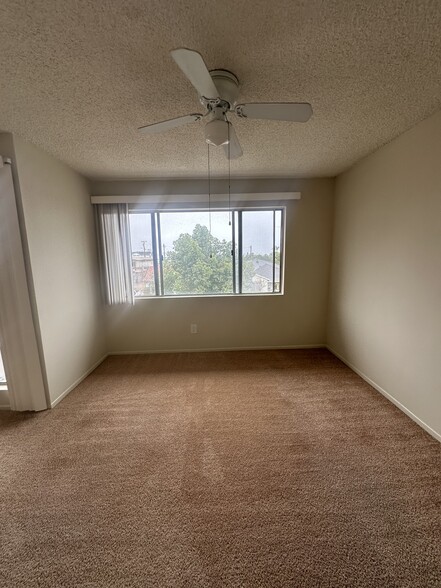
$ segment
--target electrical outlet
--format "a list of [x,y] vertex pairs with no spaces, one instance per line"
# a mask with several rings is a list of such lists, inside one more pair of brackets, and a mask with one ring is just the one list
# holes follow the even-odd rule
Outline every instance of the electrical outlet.
[[198,328],[197,324],[192,323],[191,325],[190,323],[190,333],[193,334],[197,334],[198,332]]

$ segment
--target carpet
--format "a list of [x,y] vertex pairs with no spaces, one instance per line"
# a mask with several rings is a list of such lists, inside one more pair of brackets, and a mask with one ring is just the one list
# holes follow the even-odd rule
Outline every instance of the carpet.
[[198,587],[333,587],[424,588],[441,586],[441,445],[326,350],[267,351],[111,356],[53,410],[38,414],[0,413],[0,475],[1,507],[0,586],[9,588]]

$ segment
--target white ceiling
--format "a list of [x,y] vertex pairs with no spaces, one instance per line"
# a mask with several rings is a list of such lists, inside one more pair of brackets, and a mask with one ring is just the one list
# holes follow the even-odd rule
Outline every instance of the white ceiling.
[[[206,175],[206,150],[201,122],[152,137],[137,134],[137,126],[201,110],[195,92],[168,54],[173,47],[185,46],[202,52],[209,68],[226,68],[236,73],[242,84],[241,101],[307,101],[313,104],[314,115],[308,124],[237,120],[236,127],[245,155],[231,164],[234,176],[333,176],[441,107],[441,1],[435,0],[148,0],[2,0],[0,7],[0,129],[13,132],[42,147],[90,178],[192,177]],[[227,167],[223,156],[214,157],[214,173],[225,174]]]

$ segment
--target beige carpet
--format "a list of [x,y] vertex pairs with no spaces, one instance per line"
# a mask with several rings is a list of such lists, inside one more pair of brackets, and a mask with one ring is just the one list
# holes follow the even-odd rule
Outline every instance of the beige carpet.
[[441,445],[325,350],[245,352],[110,357],[54,410],[38,414],[0,414],[1,521],[0,587],[190,587],[331,587],[418,588],[441,587]]

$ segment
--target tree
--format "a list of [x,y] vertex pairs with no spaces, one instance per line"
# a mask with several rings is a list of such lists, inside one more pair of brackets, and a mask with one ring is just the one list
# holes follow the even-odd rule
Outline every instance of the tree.
[[181,235],[173,244],[173,250],[167,253],[163,262],[164,290],[165,294],[184,294],[231,293],[233,288],[232,279],[232,269],[231,242],[220,240],[209,234],[208,228],[197,223],[191,235],[187,233]]

